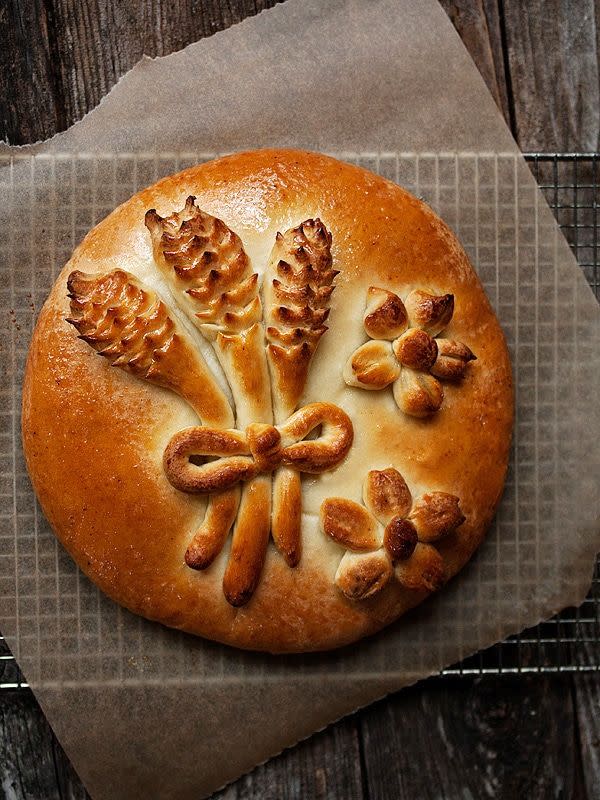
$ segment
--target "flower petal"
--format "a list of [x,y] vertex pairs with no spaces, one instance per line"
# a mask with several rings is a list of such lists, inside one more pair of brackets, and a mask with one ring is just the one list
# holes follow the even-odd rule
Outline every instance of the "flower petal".
[[399,378],[394,382],[393,389],[394,398],[400,410],[409,415],[417,417],[426,417],[436,412],[442,404],[444,395],[442,387],[435,377],[427,373],[417,371],[404,367],[401,372]]
[[321,505],[320,514],[321,525],[324,533],[349,550],[362,551],[373,550],[380,547],[382,536],[376,521],[364,506],[345,498],[333,497],[325,499]]
[[372,470],[368,473],[363,486],[363,499],[366,506],[384,526],[395,516],[406,516],[410,511],[412,504],[412,499],[410,491],[402,475],[393,467],[382,470]]
[[381,549],[371,553],[361,554],[346,552],[341,561],[335,576],[335,583],[345,596],[353,600],[361,600],[369,598],[380,592],[389,581],[393,574],[391,559],[385,550]]
[[415,501],[409,517],[414,524],[421,542],[431,542],[436,541],[460,526],[466,519],[461,510],[458,497],[444,492],[431,492],[423,495]]
[[407,560],[398,562],[395,567],[395,575],[400,584],[408,589],[417,590],[437,591],[445,583],[445,571],[442,557],[433,545],[418,543],[411,557]]
[[382,288],[372,286],[368,288],[366,309],[363,319],[364,328],[369,337],[373,339],[384,339],[393,340],[406,330],[408,323],[408,316],[403,301],[395,294]]
[[411,326],[421,328],[432,336],[439,334],[449,323],[452,317],[454,309],[454,298],[453,294],[434,295],[422,290],[414,290],[408,296],[405,303]]
[[354,386],[369,390],[378,390],[384,388],[397,379],[400,373],[400,367],[393,353],[391,343],[381,340],[372,340],[359,347],[349,358],[344,367],[343,376],[347,385]]
[[457,381],[463,378],[468,363],[472,360],[476,360],[476,357],[470,349],[462,343],[457,341],[445,339],[437,339],[438,351],[437,359],[431,368],[431,373],[436,376],[443,379]]

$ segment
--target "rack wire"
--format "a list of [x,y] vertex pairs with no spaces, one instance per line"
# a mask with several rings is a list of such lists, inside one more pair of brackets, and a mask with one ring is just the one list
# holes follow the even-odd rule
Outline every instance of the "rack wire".
[[[456,676],[505,675],[531,673],[555,673],[600,671],[600,558],[596,564],[589,594],[580,607],[566,609],[553,618],[444,670],[442,676]],[[600,302],[600,254],[598,250],[599,230],[600,154],[558,153],[552,154],[533,153],[524,155],[581,267],[590,286]],[[26,691],[28,687],[3,637],[0,634],[0,690]]]
[[[553,618],[444,670],[442,674],[450,676],[496,674],[586,672],[600,671],[600,557],[596,563],[589,593],[580,608],[567,608]],[[557,220],[596,298],[600,301],[599,209],[600,205],[600,154],[562,153],[529,153],[525,157]]]

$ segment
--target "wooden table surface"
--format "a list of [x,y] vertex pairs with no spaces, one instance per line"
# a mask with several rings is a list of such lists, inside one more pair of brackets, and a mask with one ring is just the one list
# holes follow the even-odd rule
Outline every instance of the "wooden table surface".
[[[396,694],[348,718],[265,764],[214,797],[264,800],[329,798],[376,800],[458,800],[462,798],[596,800],[600,797],[600,678],[594,674],[569,675],[436,679]],[[274,4],[273,0],[0,0],[0,138],[15,144],[31,142],[65,129],[98,103],[114,83],[143,55],[165,55]],[[600,151],[599,53],[600,49],[600,0],[443,0],[443,5],[473,57],[523,151]],[[0,692],[0,800],[83,798],[88,797],[51,731],[30,691]]]

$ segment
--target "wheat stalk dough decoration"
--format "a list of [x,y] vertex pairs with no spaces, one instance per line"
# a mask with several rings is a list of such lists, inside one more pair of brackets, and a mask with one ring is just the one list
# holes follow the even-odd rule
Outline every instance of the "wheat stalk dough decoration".
[[[338,272],[332,268],[331,246],[332,236],[320,219],[309,219],[284,233],[278,232],[265,275],[264,290],[268,345],[267,352],[272,379],[275,422],[280,423],[296,409],[305,386],[311,361],[321,337],[327,330],[325,322],[329,314],[329,301],[334,288],[333,281]],[[274,474],[272,532],[274,541],[290,567],[297,566],[301,554],[301,517],[302,507],[300,474],[292,468],[283,466]]]
[[[269,376],[264,349],[264,330],[262,324],[262,307],[258,291],[258,274],[254,272],[240,239],[224,222],[197,208],[194,196],[189,196],[182,210],[162,219],[154,209],[146,213],[146,225],[151,233],[155,260],[171,287],[175,298],[203,335],[213,346],[230,385],[235,402],[237,427],[244,428],[253,423],[271,424],[273,420]],[[271,513],[271,479],[269,474],[261,474],[245,483],[235,522],[231,552],[222,587],[228,600],[234,606],[244,605],[252,595],[259,579],[269,538]],[[222,531],[224,539],[228,531]]]
[[[218,555],[233,524],[234,532],[230,555],[223,579],[223,591],[230,605],[242,606],[251,598],[260,577],[270,533],[288,566],[297,567],[301,556],[302,497],[301,472],[318,473],[334,468],[343,460],[353,441],[352,422],[342,410],[328,403],[313,403],[295,412],[305,387],[310,364],[326,325],[336,272],[332,265],[331,234],[317,217],[277,235],[265,272],[266,342],[258,280],[239,237],[221,220],[199,209],[191,195],[182,210],[164,218],[151,208],[144,218],[152,239],[154,257],[180,305],[215,350],[235,399],[237,431],[229,402],[204,361],[157,295],[123,270],[95,276],[74,271],[67,280],[72,314],[69,320],[85,341],[115,366],[180,394],[197,412],[203,424],[174,434],[165,450],[163,462],[168,481],[180,491],[210,495],[205,516],[186,551],[185,562],[193,569],[207,569]],[[459,381],[474,354],[462,343],[432,338],[450,323],[454,307],[452,295],[436,296],[414,289],[405,305],[396,294],[380,287],[369,287],[363,325],[370,341],[359,347],[346,363],[343,375],[348,385],[373,390],[394,382],[394,396],[401,410],[413,416],[428,416],[439,410],[444,394],[433,375]],[[364,499],[373,516],[352,500],[332,497],[322,502],[321,525],[323,532],[347,549],[335,577],[336,586],[351,600],[363,600],[380,591],[393,576],[409,588],[435,590],[443,581],[442,560],[419,528],[406,518],[412,503],[403,476],[393,469],[369,472]],[[464,522],[456,497],[436,491],[419,500],[436,532],[432,542]],[[315,440],[305,440],[318,427],[321,435]],[[386,515],[376,512],[380,504],[386,505]],[[271,472],[275,475],[271,503]]]

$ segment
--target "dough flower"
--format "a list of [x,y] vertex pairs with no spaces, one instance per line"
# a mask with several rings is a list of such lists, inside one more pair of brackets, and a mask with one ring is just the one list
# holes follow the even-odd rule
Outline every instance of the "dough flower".
[[345,596],[353,600],[362,600],[377,594],[393,577],[406,589],[431,592],[440,589],[446,579],[443,558],[434,544],[460,526],[465,520],[457,496],[438,491],[426,493],[414,500],[402,475],[394,467],[381,470],[371,470],[367,475],[363,489],[363,505],[345,498],[331,497],[323,501],[320,511],[320,522],[324,533],[346,548],[335,577],[335,583]]
[[458,381],[464,376],[468,363],[476,358],[472,351],[461,342],[437,337],[449,325],[454,309],[454,298],[452,294],[434,295],[419,289],[411,292],[404,303],[398,295],[385,289],[373,286],[368,288],[366,309],[363,318],[363,324],[369,340],[354,351],[345,364],[343,374],[346,384],[369,390],[380,390],[393,383],[393,394],[398,407],[406,414],[417,417],[426,417],[436,412],[442,405],[444,393],[439,380]]

